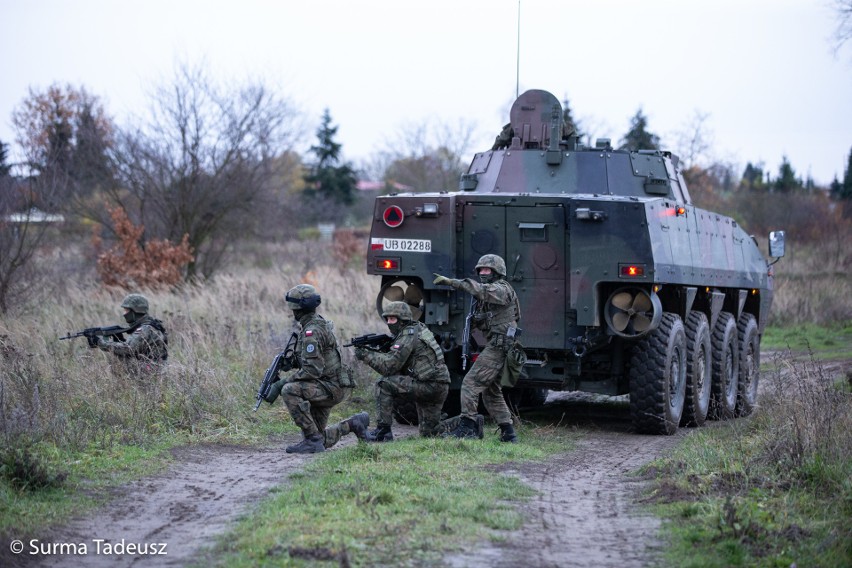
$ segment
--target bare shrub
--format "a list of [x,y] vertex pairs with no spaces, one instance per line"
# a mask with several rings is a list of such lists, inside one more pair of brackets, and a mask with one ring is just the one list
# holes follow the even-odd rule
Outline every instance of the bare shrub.
[[774,372],[767,378],[771,387],[764,395],[760,410],[760,419],[764,421],[763,428],[764,432],[762,458],[782,472],[791,471],[801,479],[825,472],[822,481],[843,480],[845,475],[836,476],[836,472],[848,471],[852,458],[852,395],[848,387],[831,374],[820,361],[811,358],[805,361],[798,361],[787,355],[776,357],[773,362]]

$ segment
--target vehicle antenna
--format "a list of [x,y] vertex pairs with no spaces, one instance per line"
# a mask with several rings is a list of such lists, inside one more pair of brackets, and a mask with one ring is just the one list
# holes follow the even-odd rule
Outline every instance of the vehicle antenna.
[[520,46],[520,22],[521,4],[521,0],[518,0],[518,6],[517,29],[517,39],[516,46],[517,50],[516,57],[516,99],[519,95],[519,68]]

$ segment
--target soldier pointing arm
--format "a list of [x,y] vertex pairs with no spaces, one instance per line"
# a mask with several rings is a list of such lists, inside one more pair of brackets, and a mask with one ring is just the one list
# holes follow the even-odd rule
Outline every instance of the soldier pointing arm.
[[500,440],[504,442],[516,442],[517,438],[513,427],[512,418],[503,396],[500,381],[507,354],[514,343],[514,332],[520,319],[520,308],[516,292],[506,280],[506,263],[499,255],[486,254],[478,260],[476,267],[480,282],[469,279],[457,280],[436,274],[434,284],[447,285],[470,294],[477,299],[472,317],[473,325],[484,333],[487,343],[470,370],[465,376],[461,386],[461,412],[459,424],[450,434],[459,438],[477,438],[476,412],[480,393],[486,408],[501,430]]

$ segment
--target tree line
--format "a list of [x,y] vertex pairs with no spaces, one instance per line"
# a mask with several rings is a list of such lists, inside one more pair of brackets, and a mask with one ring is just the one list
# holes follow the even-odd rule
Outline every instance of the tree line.
[[[202,67],[181,66],[170,81],[154,89],[147,114],[121,125],[115,124],[100,99],[82,87],[53,85],[45,90],[32,90],[11,116],[23,162],[11,164],[9,144],[0,140],[0,312],[6,312],[17,292],[26,291],[36,252],[55,228],[44,220],[44,215],[63,216],[66,236],[89,233],[101,281],[130,288],[209,278],[222,267],[235,243],[249,239],[280,239],[294,236],[300,228],[323,220],[346,219],[352,224],[366,224],[372,212],[371,203],[359,203],[358,178],[380,179],[386,189],[404,187],[416,191],[454,190],[465,167],[473,130],[469,123],[408,125],[399,130],[400,135],[358,168],[342,159],[342,148],[329,109],[324,110],[314,143],[303,157],[296,149],[305,137],[304,116],[292,101],[259,82],[226,85],[214,81]],[[771,177],[760,164],[748,163],[740,176],[729,163],[707,162],[706,115],[698,115],[676,144],[694,200],[720,206],[719,196],[735,192],[760,193],[826,193],[809,179],[801,180],[785,156],[777,175]],[[633,116],[619,149],[661,149],[660,137],[649,130],[648,119],[641,108]],[[843,178],[834,180],[827,192],[838,201],[852,198],[852,149]],[[583,140],[588,137],[566,99],[563,103],[565,127]]]

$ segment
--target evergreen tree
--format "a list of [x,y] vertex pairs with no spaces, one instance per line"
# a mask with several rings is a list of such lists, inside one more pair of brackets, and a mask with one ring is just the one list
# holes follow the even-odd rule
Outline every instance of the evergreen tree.
[[765,185],[763,180],[764,176],[762,165],[748,162],[742,176],[741,189],[754,190],[764,189]]
[[573,135],[578,137],[581,141],[584,135],[578,122],[573,117],[568,98],[566,96],[562,101],[563,111],[564,135]]
[[318,145],[310,147],[310,151],[316,155],[317,160],[312,167],[310,173],[304,177],[306,184],[305,192],[309,195],[319,195],[348,205],[354,202],[357,179],[354,168],[348,163],[340,163],[341,145],[334,140],[338,127],[332,126],[330,113],[327,107],[324,111],[321,125],[317,131]]
[[8,153],[9,145],[1,141],[0,142],[0,177],[4,177],[9,175],[11,168],[11,164],[7,164],[8,157]]
[[631,120],[630,129],[623,139],[620,149],[634,151],[642,149],[653,150],[659,149],[660,141],[659,136],[648,131],[647,128],[647,118],[643,113],[640,107]]
[[802,181],[796,177],[795,171],[786,156],[783,156],[777,179],[773,182],[773,187],[776,191],[783,192],[788,192],[794,190],[802,189],[803,185]]
[[842,184],[838,196],[841,199],[852,199],[852,148],[850,151]]

